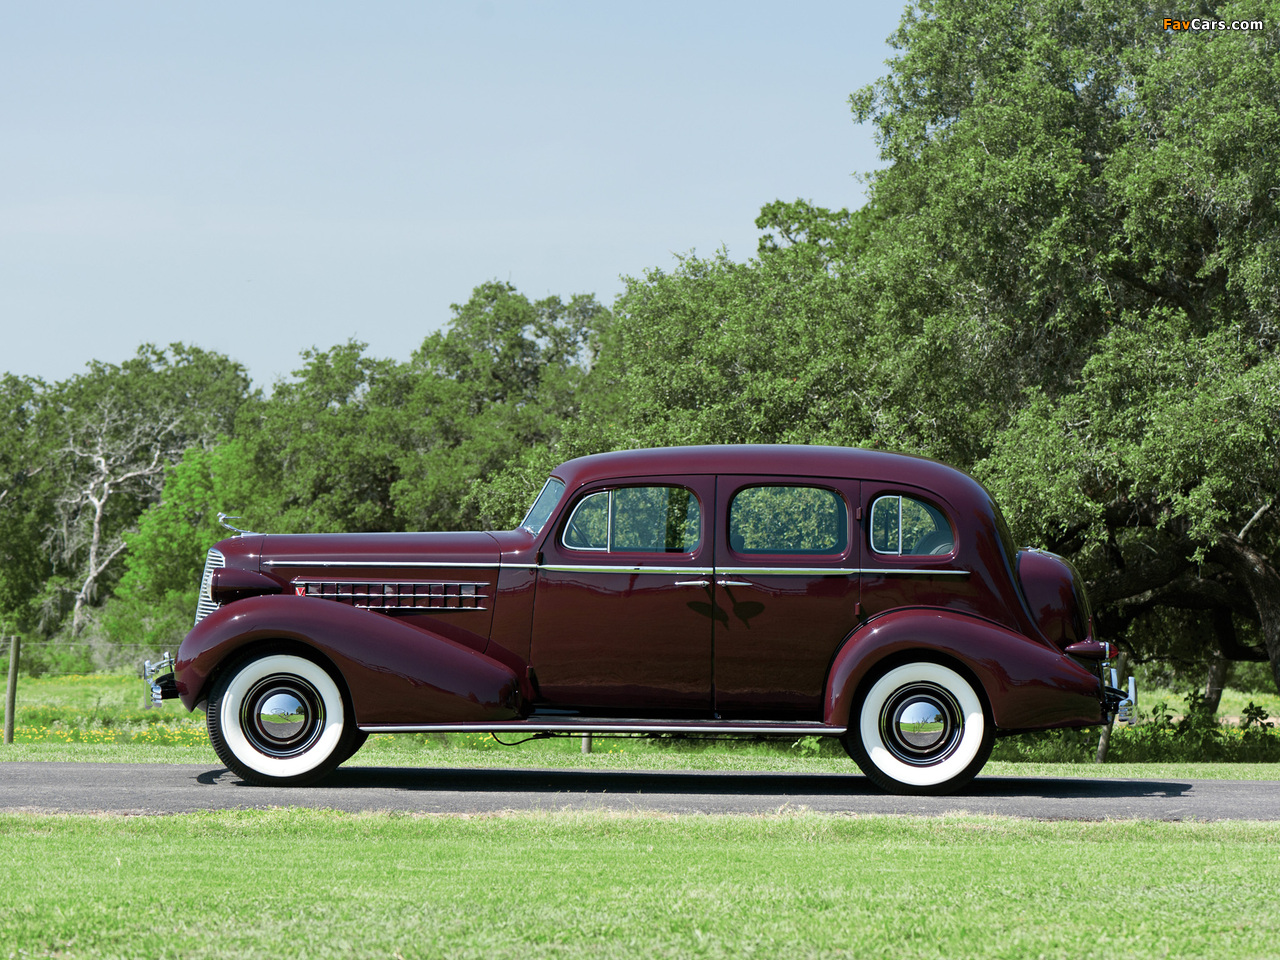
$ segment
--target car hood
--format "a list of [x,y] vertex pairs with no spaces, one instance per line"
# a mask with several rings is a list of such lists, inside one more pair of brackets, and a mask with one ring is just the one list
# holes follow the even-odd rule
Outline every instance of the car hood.
[[313,534],[267,535],[262,540],[260,554],[263,571],[278,572],[293,568],[317,570],[342,567],[447,566],[496,566],[500,559],[499,544],[492,535],[481,532],[450,532],[442,533]]

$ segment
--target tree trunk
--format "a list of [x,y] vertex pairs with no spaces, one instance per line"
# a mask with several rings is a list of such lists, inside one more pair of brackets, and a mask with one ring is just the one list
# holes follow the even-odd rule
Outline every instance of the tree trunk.
[[1099,741],[1095,758],[1095,762],[1100,764],[1105,762],[1109,748],[1110,735],[1113,727],[1113,723],[1108,723],[1102,730]]
[[1203,707],[1207,715],[1216,716],[1219,708],[1222,694],[1230,663],[1231,662],[1219,656],[1210,661],[1208,670]]
[[1210,558],[1223,566],[1243,584],[1257,612],[1263,642],[1278,690],[1280,690],[1280,575],[1267,557],[1233,534],[1224,534],[1209,552]]

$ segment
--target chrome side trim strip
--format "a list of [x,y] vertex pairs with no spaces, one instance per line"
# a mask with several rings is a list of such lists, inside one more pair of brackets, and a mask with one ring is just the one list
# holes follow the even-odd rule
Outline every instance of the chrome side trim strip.
[[[268,559],[261,562],[261,566],[306,567],[318,567],[322,568],[337,567],[408,568],[457,568],[500,569],[502,564],[497,562],[407,561],[327,560],[294,560]],[[527,568],[530,564],[508,565]]]
[[557,572],[646,574],[688,575],[693,576],[711,576],[714,568],[688,566],[672,567],[641,565],[556,565],[546,564],[538,569]]
[[718,566],[714,569],[717,575],[736,576],[784,576],[788,575],[797,576],[855,576],[865,571],[853,568],[769,567],[724,567]]
[[601,572],[651,574],[684,574],[709,576],[716,574],[743,576],[749,575],[840,576],[865,575],[914,575],[969,576],[970,570],[922,568],[730,567],[713,567],[626,565],[563,565],[505,564],[494,562],[408,561],[290,560],[268,559],[261,562],[262,566],[301,567],[444,568],[501,569],[505,567],[516,569],[540,569],[559,572]]
[[677,567],[610,565],[548,565],[538,568],[556,572],[662,574],[701,576],[842,576],[873,575],[936,575],[969,576],[969,570],[910,568],[893,569],[873,568],[729,567]]
[[519,720],[463,723],[421,724],[360,724],[359,730],[371,733],[460,732],[494,732],[511,731],[583,733],[681,733],[692,732],[738,734],[820,735],[839,736],[847,733],[847,727],[798,722],[775,722],[741,723],[717,721],[655,722],[567,718],[558,722],[543,721],[539,722]]
[[714,571],[717,575],[740,576],[760,575],[777,576],[817,576],[888,575],[937,575],[968,576],[971,571],[965,570],[930,568],[833,568],[765,567],[723,567],[717,566]]
[[971,571],[963,570],[928,568],[913,569],[905,568],[895,569],[864,569],[857,571],[861,574],[902,575],[934,575],[969,576]]

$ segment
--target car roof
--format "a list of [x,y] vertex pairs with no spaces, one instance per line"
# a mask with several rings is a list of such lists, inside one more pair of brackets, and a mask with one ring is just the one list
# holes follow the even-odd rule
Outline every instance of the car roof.
[[955,468],[924,457],[859,448],[776,444],[772,445],[716,445],[652,448],[612,452],[577,458],[563,463],[552,472],[572,490],[585,483],[617,478],[711,474],[750,474],[859,479],[898,482],[941,491],[961,487],[979,487],[975,480]]

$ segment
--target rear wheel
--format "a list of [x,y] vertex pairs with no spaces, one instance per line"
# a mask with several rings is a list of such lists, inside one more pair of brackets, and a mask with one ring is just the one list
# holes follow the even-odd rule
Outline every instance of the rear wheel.
[[359,733],[336,680],[320,665],[303,657],[286,654],[271,654],[248,659],[219,676],[209,698],[206,714],[211,742],[222,763],[248,782],[263,785],[305,785],[321,779],[359,747]]
[[942,794],[953,792],[972,780],[989,759],[994,740],[994,725],[989,719],[981,696],[961,674],[942,664],[920,661],[891,668],[870,686],[843,740],[847,751],[870,779],[887,792],[902,794]]

